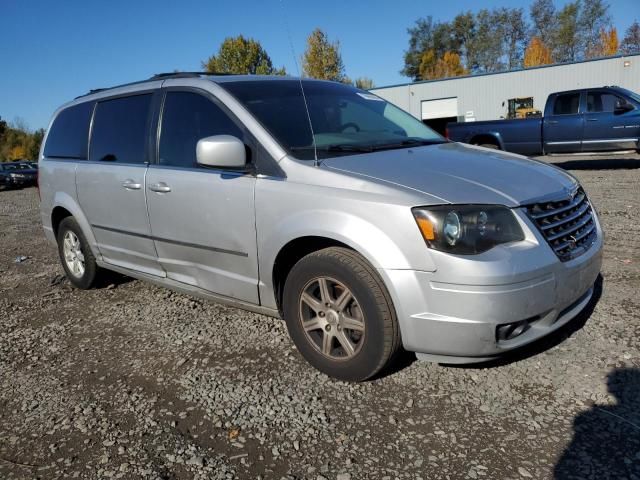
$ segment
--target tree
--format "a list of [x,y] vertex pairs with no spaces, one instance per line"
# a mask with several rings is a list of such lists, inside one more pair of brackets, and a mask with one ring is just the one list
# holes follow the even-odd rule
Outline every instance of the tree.
[[269,56],[259,42],[251,38],[246,38],[242,35],[235,37],[227,37],[220,46],[217,55],[213,55],[203,62],[203,66],[208,72],[212,72],[243,74],[286,75],[284,67],[280,69],[275,69]]
[[17,145],[13,147],[9,150],[8,160],[12,161],[21,160],[25,159],[26,155],[26,150],[24,146],[22,145]]
[[608,12],[609,4],[602,0],[582,0],[578,21],[579,30],[578,34],[584,58],[593,58],[601,54],[601,32],[611,26],[611,19]]
[[436,78],[444,78],[455,77],[465,75],[468,73],[467,69],[462,65],[460,55],[455,52],[445,52],[444,56],[436,62],[435,73]]
[[503,34],[503,47],[506,58],[506,65],[509,70],[522,66],[522,59],[527,39],[527,25],[524,16],[524,11],[520,8],[502,8],[497,13],[497,17],[500,21],[499,26]]
[[472,12],[469,11],[456,15],[452,23],[452,29],[455,45],[458,46],[459,53],[464,60],[467,70],[472,71],[477,68],[477,55],[475,38],[477,29],[475,17]]
[[526,68],[549,64],[553,63],[550,49],[546,46],[541,38],[537,36],[534,36],[527,47],[524,56],[524,67]]
[[621,49],[620,47],[621,52],[625,54],[640,53],[640,25],[637,20],[626,30],[624,39],[622,40]]
[[374,88],[374,84],[373,80],[367,77],[360,77],[355,79],[355,87],[364,90],[368,90]]
[[601,30],[598,43],[592,47],[592,53],[593,57],[611,56],[617,54],[619,49],[619,42],[616,28],[614,27],[607,30],[603,29]]
[[426,80],[434,78],[435,66],[438,60],[435,51],[431,49],[424,52],[421,59],[419,67],[419,71],[416,79],[421,80]]
[[557,20],[556,9],[552,0],[534,0],[530,7],[530,15],[532,22],[532,37],[537,36],[544,44],[548,45],[552,44],[554,34],[557,27]]
[[37,160],[39,156],[40,148],[45,134],[45,130],[41,128],[32,133],[28,138],[25,147],[26,149],[27,159],[32,160]]
[[557,16],[557,28],[555,32],[553,45],[554,47],[553,56],[556,61],[563,62],[578,60],[580,53],[580,41],[578,36],[579,30],[579,16],[580,0],[576,0],[566,4]]
[[0,145],[2,142],[2,138],[7,128],[7,124],[6,121],[2,120],[2,117],[0,117]]
[[339,42],[331,42],[328,37],[320,28],[316,28],[309,36],[307,40],[307,47],[303,57],[303,72],[307,77],[337,81],[343,81],[346,79],[344,65],[341,56]]
[[407,29],[410,36],[409,43],[409,49],[405,52],[404,57],[405,65],[401,73],[416,80],[420,79],[420,69],[423,62],[423,57],[428,50],[433,50],[435,58],[441,58],[449,50],[460,54],[460,45],[457,41],[452,26],[448,23],[434,22],[431,16],[417,20],[414,27]]
[[504,69],[505,65],[503,61],[503,48],[504,30],[501,17],[500,12],[495,10],[491,11],[483,9],[476,14],[476,22],[477,28],[474,42],[474,46],[476,53],[477,71],[482,72],[496,72]]

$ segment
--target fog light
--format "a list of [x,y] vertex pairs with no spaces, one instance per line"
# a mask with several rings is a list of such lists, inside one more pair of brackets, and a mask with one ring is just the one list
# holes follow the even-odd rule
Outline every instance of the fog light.
[[528,320],[522,320],[522,321],[501,325],[497,327],[496,332],[497,340],[502,341],[511,340],[519,336],[528,330],[530,326]]

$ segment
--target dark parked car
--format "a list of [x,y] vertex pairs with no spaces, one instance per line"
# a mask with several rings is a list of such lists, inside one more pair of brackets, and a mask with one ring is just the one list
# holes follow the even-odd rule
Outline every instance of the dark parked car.
[[504,150],[530,156],[546,154],[579,153],[632,150],[640,150],[640,95],[619,87],[604,87],[561,92],[550,95],[547,100],[543,118],[532,118],[448,124],[447,135],[451,140]]
[[6,188],[18,188],[36,185],[37,181],[37,169],[34,168],[26,162],[8,162],[4,163],[0,163],[0,183]]

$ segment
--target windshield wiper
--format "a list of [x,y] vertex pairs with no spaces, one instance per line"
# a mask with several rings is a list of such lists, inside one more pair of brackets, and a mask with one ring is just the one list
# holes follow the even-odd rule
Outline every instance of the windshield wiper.
[[[317,147],[317,152],[334,152],[338,153],[343,152],[347,153],[351,152],[364,153],[370,153],[376,151],[411,147],[412,146],[418,146],[439,144],[448,142],[446,140],[438,139],[431,140],[418,138],[407,138],[398,142],[394,142],[379,144],[333,144],[321,147]],[[313,150],[314,146],[296,146],[288,148],[292,151]]]
[[408,138],[399,142],[395,142],[384,144],[372,145],[372,151],[386,150],[388,149],[403,148],[413,146],[422,146],[438,144],[446,143],[446,140],[436,139],[432,140],[416,138]]
[[[330,145],[321,147],[317,147],[317,150],[323,152],[370,152],[374,151],[371,145],[343,144],[332,144]],[[315,147],[311,146],[295,146],[288,149],[292,151],[298,151],[311,150]]]

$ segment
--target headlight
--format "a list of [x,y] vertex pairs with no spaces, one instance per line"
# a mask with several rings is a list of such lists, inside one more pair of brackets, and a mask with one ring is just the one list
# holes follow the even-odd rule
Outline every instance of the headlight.
[[412,210],[415,219],[428,246],[436,250],[458,254],[477,254],[488,250],[499,244],[524,240],[524,233],[511,210],[503,206],[481,205],[447,205],[432,207],[419,207]]

